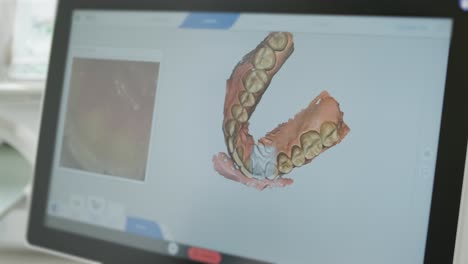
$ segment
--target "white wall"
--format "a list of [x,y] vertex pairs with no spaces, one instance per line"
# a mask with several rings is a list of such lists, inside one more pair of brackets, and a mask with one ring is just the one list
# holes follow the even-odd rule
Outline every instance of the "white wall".
[[9,61],[10,50],[12,37],[13,21],[14,23],[15,0],[1,0],[0,3],[0,80],[6,68],[5,66]]

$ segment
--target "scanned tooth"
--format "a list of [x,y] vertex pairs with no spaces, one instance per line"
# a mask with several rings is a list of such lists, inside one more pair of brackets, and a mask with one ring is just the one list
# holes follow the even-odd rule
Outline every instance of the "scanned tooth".
[[276,62],[276,58],[274,52],[270,47],[266,46],[262,46],[262,47],[258,49],[256,55],[255,53],[254,62],[254,66],[258,69],[265,70],[269,70],[273,68]]
[[242,106],[246,107],[250,107],[254,105],[255,103],[255,99],[254,95],[249,92],[245,91],[243,91],[240,93],[239,100],[241,102]]
[[265,167],[265,171],[268,179],[273,180],[277,178],[278,176],[278,170],[273,162],[268,162]]
[[246,176],[250,178],[253,178],[253,176],[249,170],[245,167],[240,167],[241,172]]
[[242,147],[238,147],[237,150],[237,152],[240,158],[243,159],[243,156],[244,152]]
[[298,167],[302,166],[305,162],[305,157],[304,153],[300,147],[298,146],[293,146],[291,153],[291,159],[294,166]]
[[249,170],[246,167],[241,158],[241,153],[237,153],[240,152],[238,151],[243,152],[242,149],[238,149],[237,151],[234,151],[232,155],[235,162],[239,167],[240,171],[246,176],[250,178],[254,177],[253,176]]
[[225,130],[228,136],[233,136],[235,133],[237,129],[238,124],[236,120],[232,119],[227,122],[226,122],[225,126]]
[[246,109],[240,105],[234,105],[231,109],[232,114],[234,118],[238,121],[242,123],[247,121],[248,119],[248,114]]
[[244,107],[241,113],[238,118],[238,121],[243,123],[247,121],[249,117],[249,115],[246,109]]
[[335,123],[331,122],[326,122],[321,125],[320,132],[321,137],[323,145],[326,147],[330,147],[331,146],[338,141],[339,137],[337,127]]
[[234,150],[232,154],[233,158],[233,159],[235,162],[239,167],[243,167],[243,165],[244,167],[243,162],[236,149],[235,152]]
[[235,144],[234,139],[233,137],[229,137],[227,141],[228,141],[228,148],[231,153],[235,152],[234,151],[234,142]]
[[251,70],[245,77],[243,82],[245,89],[251,93],[256,93],[264,90],[266,87],[268,80],[268,76],[266,72],[262,70]]
[[288,43],[288,37],[286,33],[282,32],[277,32],[273,34],[272,35],[268,40],[268,44],[273,50],[277,51],[281,51],[285,49]]
[[282,153],[280,153],[277,158],[278,162],[278,169],[280,173],[286,174],[292,171],[293,167],[293,165],[292,161],[288,158],[286,154]]
[[[278,173],[274,174],[269,174],[271,175],[267,176],[267,179],[272,180],[274,180],[278,178],[279,176],[276,174]],[[277,169],[276,170],[277,172]]]
[[323,147],[322,142],[322,140],[319,133],[315,131],[309,131],[300,136],[300,140],[302,147],[304,151],[305,158],[310,159],[311,159],[321,153]]
[[[244,163],[244,165],[247,170],[251,171],[251,163],[250,159],[247,159]],[[242,155],[241,157],[243,157]]]

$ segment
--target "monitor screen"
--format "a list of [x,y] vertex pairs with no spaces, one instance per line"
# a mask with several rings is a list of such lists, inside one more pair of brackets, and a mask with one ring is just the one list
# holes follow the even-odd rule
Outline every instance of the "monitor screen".
[[181,258],[210,263],[238,263],[249,260],[278,263],[389,263],[410,264],[423,263],[432,193],[452,24],[452,19],[433,18],[235,13],[204,13],[76,10],[73,14],[64,79],[46,220],[48,227]]

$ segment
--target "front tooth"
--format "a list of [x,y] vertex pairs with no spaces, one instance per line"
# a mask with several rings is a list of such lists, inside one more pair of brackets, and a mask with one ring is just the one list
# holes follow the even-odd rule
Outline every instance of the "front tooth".
[[286,154],[282,153],[279,153],[277,157],[278,165],[278,169],[280,173],[286,174],[292,171],[293,167],[293,165],[292,161],[288,158]]
[[241,166],[243,167],[240,167],[241,172],[247,177],[249,178],[253,178],[253,176],[251,172],[245,167]]
[[304,150],[305,158],[310,159],[311,159],[321,153],[323,147],[321,138],[319,133],[315,131],[311,130],[301,135],[300,140],[303,150]]
[[240,105],[234,105],[231,110],[233,117],[237,120],[242,123],[247,121],[248,119],[248,114],[245,108]]
[[253,176],[249,170],[247,168],[243,162],[241,158],[243,152],[242,148],[241,148],[234,151],[233,152],[232,157],[235,162],[239,167],[240,171],[247,177],[252,178]]
[[232,154],[233,155],[233,159],[235,162],[239,167],[243,167],[243,162],[240,156],[239,155],[238,150],[234,150]]
[[255,103],[255,99],[254,95],[246,91],[243,91],[240,93],[239,100],[243,107],[250,107],[254,105]]
[[288,37],[286,33],[282,32],[275,32],[277,33],[273,33],[271,37],[268,40],[268,44],[273,50],[277,51],[281,51],[285,49],[287,45],[288,41]]
[[331,146],[339,140],[339,137],[337,127],[335,123],[331,122],[326,122],[321,125],[320,131],[320,135],[322,140],[322,142],[325,147],[329,147]]
[[270,47],[266,46],[261,46],[263,47],[259,48],[254,58],[254,65],[257,69],[268,70],[272,69],[274,66],[276,62],[276,58],[274,52]]
[[240,158],[243,159],[243,156],[244,152],[242,147],[238,147],[237,150],[237,152]]
[[268,162],[265,167],[265,174],[267,175],[267,179],[274,180],[278,175],[278,170],[273,162]]
[[251,163],[250,159],[248,159],[244,162],[244,166],[247,170],[251,171]]
[[233,137],[229,137],[227,141],[228,141],[228,146],[229,152],[233,153],[234,151],[234,142],[235,144],[234,139]]
[[305,158],[304,153],[300,147],[298,146],[293,146],[291,154],[291,159],[294,166],[298,167],[302,166],[305,162]]
[[237,121],[233,119],[232,119],[227,122],[226,121],[225,127],[226,131],[229,136],[233,136],[235,133],[237,129],[237,125],[238,125]]
[[244,82],[243,82],[245,89],[251,93],[256,93],[264,90],[268,81],[268,76],[265,71],[261,70],[253,70],[248,73],[244,79]]

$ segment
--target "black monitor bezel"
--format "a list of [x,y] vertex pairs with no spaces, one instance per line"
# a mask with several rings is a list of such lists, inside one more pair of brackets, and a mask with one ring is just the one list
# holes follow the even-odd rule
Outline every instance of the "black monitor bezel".
[[449,263],[453,261],[465,161],[468,124],[467,119],[468,77],[464,73],[468,66],[468,14],[462,11],[457,0],[424,1],[420,0],[411,1],[403,0],[382,1],[356,0],[351,1],[339,0],[335,1],[317,0],[309,1],[291,0],[287,1],[275,0],[228,1],[210,0],[93,0],[61,0],[58,6],[49,70],[43,104],[42,117],[38,147],[27,240],[33,245],[105,263],[154,263],[158,261],[162,263],[185,263],[185,260],[174,259],[151,252],[125,246],[115,243],[53,229],[45,226],[45,217],[50,183],[59,109],[61,99],[72,13],[76,9],[113,10],[133,10],[244,12],[306,14],[326,14],[349,15],[432,17],[444,17],[453,18],[454,24],[450,50],[441,126],[429,225],[424,264]]

